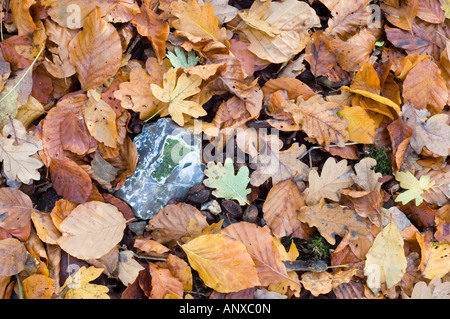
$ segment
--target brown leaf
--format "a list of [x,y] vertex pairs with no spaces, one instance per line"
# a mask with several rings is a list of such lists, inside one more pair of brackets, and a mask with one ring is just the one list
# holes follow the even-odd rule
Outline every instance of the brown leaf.
[[154,239],[160,242],[177,241],[183,238],[190,235],[187,228],[192,218],[203,228],[209,227],[206,221],[206,217],[202,215],[198,209],[191,205],[184,203],[179,203],[177,204],[170,204],[161,209],[149,222],[149,228],[151,231]]
[[64,159],[52,158],[49,166],[53,187],[59,196],[76,203],[84,203],[89,196],[92,190],[92,181],[88,174],[78,165],[73,161],[69,159]]
[[8,187],[0,188],[0,227],[9,230],[19,229],[27,225],[31,220],[31,214],[34,209],[33,204],[29,196],[24,193],[18,189]]
[[312,74],[317,77],[328,74],[333,67],[337,65],[337,59],[335,55],[329,51],[325,43],[322,39],[323,31],[320,30],[313,33],[311,40],[306,47],[305,51],[306,55],[305,60],[309,63],[311,70]]
[[419,8],[419,2],[423,2],[418,0],[413,0],[406,2],[402,3],[399,7],[395,7],[384,4],[381,4],[381,8],[386,14],[386,19],[392,24],[401,29],[406,30],[411,30],[413,22],[418,12]]
[[190,266],[182,259],[176,255],[170,254],[166,261],[168,268],[172,274],[182,282],[184,291],[192,291],[193,284],[193,280],[192,273]]
[[274,235],[279,238],[286,236],[289,236],[299,228],[305,228],[298,218],[298,215],[302,206],[306,206],[304,200],[295,182],[287,180],[274,185],[269,192],[263,206],[264,219]]
[[43,213],[38,211],[33,211],[31,217],[33,221],[33,224],[40,239],[44,242],[48,244],[57,245],[57,240],[61,235],[61,234],[54,224],[51,215],[47,213]]
[[272,183],[276,184],[282,181],[296,177],[301,177],[305,179],[309,172],[309,167],[297,158],[307,151],[305,145],[300,146],[296,143],[286,150],[280,151],[282,147],[282,142],[277,135],[268,135],[265,139],[265,153],[259,153],[257,157],[250,166],[251,168],[255,170],[250,176],[250,183],[254,186],[261,186],[267,179],[272,178]]
[[393,168],[396,173],[401,168],[403,161],[403,157],[405,153],[407,147],[410,141],[413,131],[400,117],[398,119],[389,124],[387,127],[391,140],[393,153],[394,157],[394,163]]
[[277,248],[273,241],[272,236],[268,231],[254,224],[245,222],[241,222],[239,223],[232,224],[222,230],[222,233],[238,240],[244,244],[255,263],[259,278],[262,285],[267,285],[271,283],[276,283],[286,279],[292,281],[288,275]]
[[101,19],[100,9],[98,8],[92,11],[87,18],[82,31],[77,34],[69,43],[69,55],[71,63],[76,67],[79,81],[83,90],[87,91],[91,89],[95,89],[100,86],[109,78],[115,75],[121,65],[122,53],[122,48],[119,36],[115,28],[110,24]]
[[371,222],[367,219],[362,219],[355,211],[336,204],[326,204],[323,200],[321,202],[312,206],[305,206],[301,208],[300,216],[299,217],[300,221],[307,223],[311,227],[315,226],[321,234],[330,244],[334,245],[336,241],[335,236],[337,235],[343,237],[348,233],[350,233],[353,239],[364,236],[370,232]]
[[426,22],[438,24],[443,23],[445,20],[445,15],[440,1],[438,0],[426,0],[422,1],[419,1],[419,6],[417,14],[418,17]]
[[149,270],[151,275],[152,281],[152,288],[151,292],[150,299],[162,299],[168,294],[174,294],[180,297],[183,297],[183,286],[180,280],[173,276],[168,269],[161,268],[152,263],[149,263]]
[[74,153],[79,155],[83,155],[87,153],[90,148],[91,144],[92,138],[89,133],[85,124],[84,120],[78,116],[70,112],[61,123],[61,125],[64,129],[60,131],[60,135],[61,147],[65,150],[70,151]]
[[24,269],[28,254],[26,250],[25,245],[18,240],[14,238],[9,238],[0,240],[0,250],[3,252],[0,255],[0,276],[12,276],[19,273]]
[[32,17],[30,13],[30,7],[37,2],[34,0],[11,0],[9,4],[12,14],[12,19],[14,23],[18,30],[18,35],[26,35],[34,32],[38,28],[34,22]]
[[146,36],[151,42],[155,53],[159,62],[162,61],[166,54],[166,42],[169,32],[169,23],[161,19],[159,15],[152,10],[144,3],[140,8],[141,12],[134,17],[131,21],[136,26],[137,30],[142,36]]

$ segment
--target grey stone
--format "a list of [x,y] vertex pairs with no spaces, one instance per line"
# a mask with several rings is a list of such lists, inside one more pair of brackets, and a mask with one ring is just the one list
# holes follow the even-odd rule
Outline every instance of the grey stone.
[[128,178],[124,186],[114,194],[129,204],[133,210],[136,217],[146,220],[150,218],[166,205],[169,200],[173,198],[184,200],[190,188],[202,182],[204,177],[204,166],[201,162],[201,140],[193,136],[185,129],[177,125],[171,119],[163,118],[156,122],[145,124],[141,133],[134,140],[139,156],[139,160],[134,175]]

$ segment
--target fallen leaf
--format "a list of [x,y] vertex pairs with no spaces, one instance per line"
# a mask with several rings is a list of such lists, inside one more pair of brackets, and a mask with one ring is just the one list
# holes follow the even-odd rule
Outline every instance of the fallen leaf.
[[125,220],[121,212],[113,205],[96,201],[92,201],[77,206],[62,222],[59,226],[62,235],[57,241],[58,245],[71,255],[81,259],[93,259],[100,258],[111,250],[123,238],[123,231],[126,225]]
[[400,281],[405,273],[407,263],[403,246],[404,242],[402,237],[395,223],[391,222],[377,235],[372,246],[366,255],[366,259],[364,269],[364,273],[367,278],[367,286],[376,294],[378,294],[382,284],[385,283],[388,290],[389,289]]
[[82,30],[69,42],[69,54],[70,62],[75,66],[81,86],[84,91],[95,89],[103,84],[109,78],[115,75],[121,66],[122,54],[122,48],[119,35],[113,25],[101,19],[100,7],[91,12],[87,17]]
[[306,223],[311,227],[315,226],[326,240],[333,246],[336,242],[336,235],[343,237],[348,233],[351,233],[351,238],[355,240],[364,236],[369,233],[371,225],[370,220],[362,218],[353,210],[337,204],[326,204],[322,201],[312,206],[304,206],[300,209],[299,220]]
[[19,273],[24,269],[28,254],[26,250],[25,245],[16,238],[8,238],[0,240],[0,249],[2,250],[2,254],[0,256],[0,276],[11,276],[15,275]]
[[351,186],[354,182],[352,178],[353,172],[350,166],[347,166],[347,160],[342,160],[337,163],[333,157],[326,160],[320,176],[316,170],[311,170],[308,177],[309,185],[305,192],[305,203],[310,206],[318,203],[322,197],[335,201],[339,200],[338,190]]
[[163,75],[163,86],[162,88],[155,84],[151,84],[151,90],[153,95],[159,100],[167,104],[167,111],[178,125],[183,126],[185,122],[184,114],[189,115],[195,118],[206,115],[206,112],[199,103],[192,101],[186,99],[200,92],[199,86],[202,82],[201,78],[195,75],[189,76],[183,73],[177,78],[175,69],[171,68]]
[[415,284],[410,299],[450,299],[450,282],[441,282],[441,278],[435,277],[435,278],[428,283],[428,284],[424,281],[420,281]]
[[74,273],[69,276],[61,288],[64,292],[64,288],[68,288],[64,296],[64,299],[111,299],[108,295],[109,290],[106,286],[94,284],[89,283],[99,277],[102,273],[103,269],[98,268],[91,266],[87,268],[83,266]]
[[410,201],[414,199],[416,206],[420,205],[423,201],[422,193],[434,186],[434,182],[430,182],[430,175],[425,175],[421,176],[419,180],[410,172],[398,172],[395,176],[400,183],[400,187],[407,189],[396,197],[395,201],[400,201],[404,206]]
[[376,124],[363,108],[359,106],[353,106],[351,107],[342,105],[343,109],[337,112],[337,114],[348,120],[348,124],[347,129],[349,135],[348,140],[353,142],[367,144],[373,144],[375,140],[376,130]]
[[209,234],[200,236],[181,246],[186,254],[192,268],[198,272],[200,277],[207,286],[212,288],[216,291],[225,293],[237,291],[260,285],[255,265],[244,244],[239,241],[224,234]]
[[119,278],[124,285],[127,286],[135,281],[138,275],[141,270],[146,269],[133,258],[134,254],[131,250],[124,250],[119,253],[119,257],[118,270],[117,270]]
[[232,20],[237,14],[238,13],[238,9],[236,7],[229,5],[227,0],[205,0],[205,2],[211,3],[214,9],[214,13],[217,17],[219,21],[219,25],[221,25]]
[[151,292],[150,299],[163,299],[169,294],[173,294],[181,298],[183,297],[183,286],[180,280],[172,275],[169,269],[160,268],[153,263],[149,263],[149,270],[151,275],[152,281],[152,288]]
[[23,293],[25,299],[50,299],[55,291],[55,287],[53,279],[45,275],[39,274],[34,274],[24,279],[22,283],[23,285]]
[[289,236],[302,226],[298,216],[301,206],[302,208],[305,204],[304,200],[295,182],[287,180],[274,185],[269,192],[263,206],[264,219],[274,235],[279,238]]
[[31,217],[33,224],[40,239],[47,244],[56,245],[57,241],[61,234],[54,224],[52,218],[50,214],[37,211],[32,211]]
[[172,240],[177,241],[190,235],[187,229],[189,222],[193,219],[200,225],[204,228],[208,227],[205,216],[202,215],[198,209],[191,205],[184,203],[180,203],[176,204],[171,204],[167,205],[163,208],[155,215],[149,221],[148,225],[154,239],[159,242],[167,242]]
[[250,180],[248,176],[250,172],[246,166],[241,167],[235,176],[233,163],[230,158],[226,158],[224,164],[220,163],[214,164],[214,162],[209,162],[204,172],[207,177],[203,182],[207,187],[214,188],[213,195],[219,198],[234,199],[238,201],[240,205],[244,205],[248,203],[247,196],[251,191],[247,187]]

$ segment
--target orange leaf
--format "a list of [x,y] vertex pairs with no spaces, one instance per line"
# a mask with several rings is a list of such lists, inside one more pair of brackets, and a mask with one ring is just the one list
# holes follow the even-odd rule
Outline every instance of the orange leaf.
[[151,292],[150,299],[162,299],[168,294],[174,294],[182,298],[183,296],[183,286],[180,280],[172,275],[168,269],[161,268],[152,263],[149,263],[149,270],[151,275],[152,281],[152,288]]
[[92,136],[90,136],[86,126],[83,120],[79,117],[72,113],[69,113],[61,123],[61,127],[65,128],[60,132],[61,147],[65,150],[67,150],[79,155],[83,155],[87,153],[91,145]]
[[24,193],[18,189],[8,187],[0,188],[0,227],[9,230],[19,229],[25,226],[30,222],[31,218],[31,214],[34,209],[33,204],[29,196]]
[[58,195],[66,199],[76,203],[84,203],[89,196],[92,190],[92,182],[89,176],[80,166],[70,159],[65,159],[51,158],[50,168],[51,180],[54,188]]
[[25,245],[16,238],[9,238],[0,240],[0,250],[3,252],[0,255],[0,276],[11,276],[17,274],[22,271],[25,267],[25,263],[27,259],[28,254],[26,250]]
[[19,35],[26,35],[32,33],[38,29],[31,16],[30,11],[30,7],[37,2],[34,0],[11,0],[9,4],[12,14],[12,19],[15,26],[17,27]]
[[122,55],[122,47],[119,35],[113,25],[101,19],[99,7],[91,12],[87,18],[82,31],[77,34],[71,41],[69,45],[69,55],[71,63],[76,67],[81,86],[84,91],[95,89],[100,86],[109,78],[115,75],[121,65]]
[[53,279],[41,274],[35,274],[28,277],[23,280],[23,291],[25,299],[51,299],[52,296],[55,290],[55,285]]

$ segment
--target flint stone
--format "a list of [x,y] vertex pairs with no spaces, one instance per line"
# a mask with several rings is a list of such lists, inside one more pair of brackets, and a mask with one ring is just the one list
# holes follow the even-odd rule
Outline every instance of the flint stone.
[[139,156],[139,160],[135,172],[114,195],[128,203],[133,210],[136,217],[147,220],[151,218],[173,198],[184,200],[190,188],[202,182],[204,177],[204,165],[201,161],[201,140],[193,136],[185,129],[179,126],[170,119],[162,118],[156,122],[145,124],[141,133],[134,140]]

